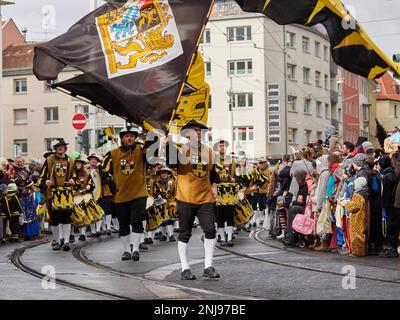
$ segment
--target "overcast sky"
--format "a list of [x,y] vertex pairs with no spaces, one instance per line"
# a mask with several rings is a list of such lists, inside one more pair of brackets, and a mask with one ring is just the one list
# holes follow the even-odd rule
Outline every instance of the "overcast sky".
[[[50,39],[64,32],[84,15],[89,12],[89,0],[13,0],[15,5],[3,7],[3,20],[12,17],[20,28],[26,27],[28,30],[28,40],[46,40],[46,35],[45,28],[43,28],[42,23],[43,16],[42,11],[47,6],[51,6],[55,8],[56,21],[48,21],[48,26],[47,39]],[[391,57],[393,53],[400,53],[400,0],[344,0],[344,3],[353,7],[355,11],[352,11],[358,20],[363,23],[368,32],[375,42]],[[104,2],[99,0],[99,4]]]

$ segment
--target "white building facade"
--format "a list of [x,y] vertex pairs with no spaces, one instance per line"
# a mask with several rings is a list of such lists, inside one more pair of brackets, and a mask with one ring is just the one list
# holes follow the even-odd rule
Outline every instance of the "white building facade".
[[327,36],[314,29],[294,25],[280,26],[264,15],[244,13],[234,2],[216,3],[200,47],[205,61],[207,80],[211,87],[211,104],[208,123],[212,131],[212,137],[214,141],[222,137],[233,142],[233,148],[236,154],[243,150],[250,157],[257,157],[280,155],[299,148],[314,139],[325,139],[325,128],[333,123],[340,129],[341,115],[340,98],[336,87],[331,91],[331,83],[336,84],[338,73],[336,66],[332,69],[330,58],[330,44]]

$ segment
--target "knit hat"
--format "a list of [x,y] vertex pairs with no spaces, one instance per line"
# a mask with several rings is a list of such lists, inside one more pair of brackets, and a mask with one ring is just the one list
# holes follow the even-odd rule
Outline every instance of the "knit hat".
[[378,160],[378,162],[381,168],[384,169],[391,167],[391,160],[389,156],[388,155],[385,155],[381,156]]
[[366,155],[364,154],[359,154],[355,155],[352,159],[353,162],[356,166],[360,167],[364,167],[366,162]]
[[363,146],[364,151],[366,154],[370,154],[373,153],[374,149],[372,143],[369,141],[365,141],[367,142],[362,143],[362,148]]
[[355,192],[357,192],[363,189],[367,188],[367,181],[365,177],[360,177],[356,179],[355,178],[354,184],[354,188]]

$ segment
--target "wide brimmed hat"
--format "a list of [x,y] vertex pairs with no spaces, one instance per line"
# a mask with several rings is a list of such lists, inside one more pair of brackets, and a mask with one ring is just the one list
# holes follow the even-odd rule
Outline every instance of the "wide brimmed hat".
[[123,128],[120,132],[119,135],[121,139],[122,139],[124,135],[130,133],[134,134],[136,138],[140,135],[139,134],[138,130],[135,129],[131,127],[125,127],[127,128]]
[[84,164],[86,164],[86,161],[80,157],[79,157],[74,160],[76,164],[77,163],[79,163],[77,162]]
[[55,151],[48,149],[50,150],[45,151],[43,154],[43,158],[46,158],[55,153],[53,152]]
[[66,147],[70,144],[68,143],[62,138],[59,138],[55,140],[52,144],[52,147],[53,151],[56,147],[60,146],[64,146]]
[[187,124],[183,126],[181,130],[189,129],[195,127],[199,127],[199,128],[208,130],[209,129],[203,122],[195,120],[192,120],[187,123]]
[[10,183],[7,187],[7,192],[17,192],[18,190],[18,188],[16,184],[14,183]]
[[157,174],[161,174],[162,172],[166,172],[170,174],[174,173],[173,172],[172,169],[168,168],[170,167],[165,166],[161,168],[160,168],[157,173]]
[[213,149],[216,150],[218,149],[221,143],[225,144],[226,147],[229,147],[230,144],[228,143],[230,142],[222,138],[221,138],[219,139],[218,139],[216,143],[213,145]]
[[93,153],[92,155],[91,153],[91,155],[87,157],[87,161],[89,161],[93,158],[97,159],[99,163],[100,161],[101,163],[101,159],[99,155]]

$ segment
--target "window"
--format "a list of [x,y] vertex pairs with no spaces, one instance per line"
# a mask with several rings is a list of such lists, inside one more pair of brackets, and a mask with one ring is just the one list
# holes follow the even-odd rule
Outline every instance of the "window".
[[325,104],[325,118],[328,119],[330,118],[330,109],[329,104]]
[[321,46],[320,42],[316,41],[315,42],[315,56],[317,57],[321,57]]
[[27,109],[14,109],[14,124],[17,125],[27,124]]
[[324,49],[323,50],[324,54],[324,58],[327,62],[328,58],[328,48],[325,44],[324,47]]
[[268,97],[279,97],[280,93],[279,84],[268,84],[267,89]]
[[252,73],[252,60],[240,60],[236,61],[228,61],[229,69],[229,74],[227,75],[251,75]]
[[58,138],[45,138],[45,150],[51,150],[52,148],[52,143]]
[[329,76],[325,74],[324,77],[324,88],[327,90],[329,90]]
[[233,105],[234,109],[235,108],[239,107],[237,108],[253,107],[253,94],[251,93],[236,93],[238,94],[234,94]]
[[319,101],[317,101],[316,104],[316,109],[317,117],[322,117],[322,103]]
[[268,124],[270,128],[272,127],[277,128],[275,127],[280,127],[280,115],[278,114],[271,114],[273,115],[269,115],[269,117]]
[[312,131],[310,130],[304,130],[304,143],[307,144],[311,141],[311,139]]
[[321,87],[321,72],[317,71],[315,71],[315,82],[317,87]]
[[234,128],[234,140],[237,141],[243,142],[254,141],[254,131],[253,127],[241,127],[237,128]]
[[287,32],[286,35],[286,43],[287,47],[294,48],[296,47],[296,36],[295,34],[291,32]]
[[271,113],[275,113],[280,112],[280,101],[278,100],[268,100],[268,112]]
[[205,62],[205,65],[206,77],[211,77],[211,62]]
[[75,106],[75,114],[79,113],[83,113],[86,117],[88,120],[89,118],[89,106],[87,105],[83,105],[79,104]]
[[26,155],[28,152],[28,144],[27,139],[22,139],[20,140],[14,140],[14,146],[16,149],[16,155]]
[[288,111],[295,112],[297,112],[297,97],[293,96],[288,96]]
[[270,130],[268,134],[268,139],[269,143],[280,143],[281,139],[280,132],[280,130]]
[[27,80],[26,78],[24,79],[15,79],[14,82],[14,93],[17,94],[22,94],[27,93]]
[[204,32],[204,33],[200,42],[202,44],[207,44],[211,42],[211,36],[210,29],[206,29]]
[[303,48],[303,52],[308,53],[310,53],[310,39],[306,37],[301,38],[303,39],[302,42]]
[[228,42],[237,41],[253,40],[252,39],[251,30],[251,26],[243,26],[239,27],[229,27],[227,28],[228,38]]
[[49,108],[45,108],[45,121],[48,122],[58,122],[59,120],[59,114],[58,107],[47,107]]
[[296,78],[296,65],[292,64],[287,64],[287,71],[288,79],[291,80],[295,80]]
[[304,102],[304,113],[307,114],[311,114],[311,100],[309,99],[305,99]]
[[289,128],[288,131],[288,143],[291,144],[296,144],[297,129],[291,128]]
[[363,121],[365,122],[369,122],[370,120],[370,105],[366,104],[363,104]]
[[52,85],[58,82],[56,81],[58,80],[48,80],[44,82],[44,92],[54,92],[58,90],[54,89],[48,85]]
[[311,84],[310,79],[310,69],[305,67],[303,69],[303,82],[307,84]]

